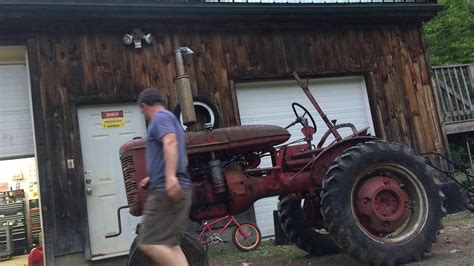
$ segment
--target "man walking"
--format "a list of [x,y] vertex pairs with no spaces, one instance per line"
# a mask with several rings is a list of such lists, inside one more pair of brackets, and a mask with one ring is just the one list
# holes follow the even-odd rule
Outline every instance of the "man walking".
[[140,187],[148,187],[148,198],[143,210],[144,216],[137,240],[139,249],[149,257],[158,265],[188,265],[187,259],[180,247],[182,236],[191,205],[191,193],[189,176],[187,172],[187,159],[185,143],[185,134],[180,123],[172,112],[166,110],[165,103],[159,91],[154,89],[145,89],[139,94],[138,101],[141,111],[148,123],[146,146],[147,167],[149,176],[141,182]]

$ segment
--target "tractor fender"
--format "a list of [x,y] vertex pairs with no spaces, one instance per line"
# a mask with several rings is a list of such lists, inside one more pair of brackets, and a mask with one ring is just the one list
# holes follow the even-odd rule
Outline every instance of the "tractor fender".
[[324,178],[326,178],[326,173],[329,168],[334,162],[336,158],[344,153],[347,149],[356,145],[360,143],[363,143],[374,140],[378,140],[378,138],[371,136],[353,136],[355,137],[346,138],[339,142],[334,143],[330,145],[322,152],[317,155],[311,167],[311,173],[313,181],[320,186],[321,186]]

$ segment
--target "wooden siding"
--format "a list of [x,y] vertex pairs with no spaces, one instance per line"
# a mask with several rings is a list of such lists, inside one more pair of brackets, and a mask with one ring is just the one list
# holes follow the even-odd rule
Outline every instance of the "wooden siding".
[[[187,72],[194,77],[193,90],[196,95],[208,98],[217,106],[221,116],[222,126],[231,126],[239,123],[233,96],[235,82],[262,79],[291,78],[291,72],[295,70],[304,76],[331,76],[360,74],[366,77],[376,133],[382,138],[406,144],[421,152],[434,151],[445,153],[441,128],[431,85],[429,70],[419,23],[409,24],[343,24],[335,25],[306,23],[302,24],[270,24],[249,26],[234,24],[204,25],[172,27],[160,24],[153,25],[147,24],[145,31],[154,34],[155,42],[139,50],[124,46],[121,40],[123,34],[131,31],[132,27],[87,27],[70,30],[51,27],[46,31],[33,33],[28,45],[31,72],[43,212],[44,219],[48,221],[45,225],[47,252],[53,248],[56,255],[83,251],[88,238],[84,186],[76,109],[77,104],[117,101],[132,101],[140,90],[147,87],[161,88],[172,107],[177,103],[177,95],[174,88],[175,67],[173,50],[184,43],[195,51],[195,55],[186,58]],[[76,159],[76,169],[66,169],[66,159]]]

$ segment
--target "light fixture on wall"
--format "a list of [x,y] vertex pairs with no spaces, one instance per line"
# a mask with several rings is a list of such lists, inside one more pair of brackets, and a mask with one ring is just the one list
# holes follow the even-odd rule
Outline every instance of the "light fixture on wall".
[[153,38],[151,34],[144,34],[142,30],[140,29],[134,29],[131,34],[125,34],[122,39],[124,44],[126,45],[130,45],[133,43],[135,48],[140,49],[138,48],[142,48],[142,42],[143,40],[146,44],[150,44],[153,42]]

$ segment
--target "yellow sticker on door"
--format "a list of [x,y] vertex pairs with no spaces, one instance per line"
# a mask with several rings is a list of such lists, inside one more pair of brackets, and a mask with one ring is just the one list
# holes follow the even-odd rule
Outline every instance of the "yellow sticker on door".
[[101,124],[103,128],[121,128],[125,126],[125,122],[123,112],[122,110],[118,111],[106,111],[101,113],[102,117],[102,119]]

